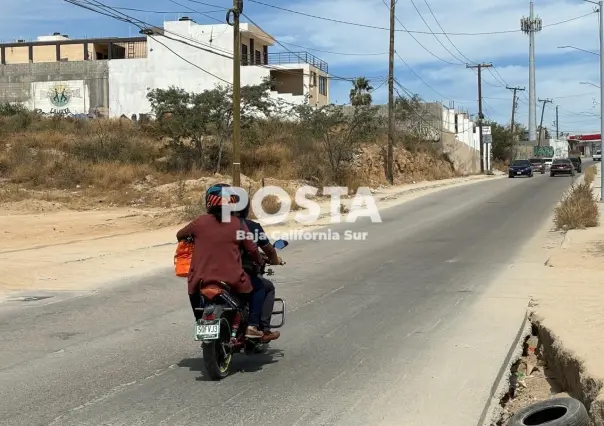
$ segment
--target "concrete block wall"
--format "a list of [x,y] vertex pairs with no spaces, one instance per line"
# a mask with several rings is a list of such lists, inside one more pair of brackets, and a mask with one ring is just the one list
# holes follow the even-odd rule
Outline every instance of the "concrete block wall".
[[0,65],[0,103],[12,102],[29,103],[33,95],[31,91],[32,83],[39,82],[66,81],[84,81],[88,89],[90,108],[96,108],[100,111],[106,110],[109,105],[108,70],[107,61],[78,61],[76,62],[56,62]]

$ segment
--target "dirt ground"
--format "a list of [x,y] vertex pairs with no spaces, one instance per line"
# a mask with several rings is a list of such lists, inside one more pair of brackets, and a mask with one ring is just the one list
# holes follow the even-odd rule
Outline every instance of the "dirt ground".
[[[514,413],[527,406],[547,399],[568,396],[568,394],[562,391],[560,384],[556,380],[555,373],[548,367],[547,362],[543,357],[538,348],[529,347],[525,344],[525,352],[521,359],[516,362],[512,369],[511,392],[502,400],[503,409],[501,415],[501,419],[497,422],[497,426],[506,426]],[[530,340],[537,339],[533,335]]]
[[[518,278],[522,277],[522,285],[510,284],[510,291],[516,294],[526,294],[531,298],[530,311],[534,328],[538,331],[542,354],[536,371],[526,377],[524,384],[519,387],[516,398],[505,400],[505,417],[510,415],[524,406],[556,396],[562,390],[583,402],[590,412],[592,426],[604,426],[604,305],[602,301],[604,294],[604,226],[582,230],[571,230],[566,233],[550,231],[553,226],[550,222],[526,251],[526,263],[517,267]],[[604,205],[600,204],[600,223],[604,225]],[[599,184],[593,190],[599,196]],[[599,183],[599,176],[594,182]]]
[[[38,200],[22,200],[0,204],[0,300],[35,292],[89,290],[111,282],[152,273],[160,269],[171,268],[175,243],[175,233],[182,224],[180,217],[172,208],[143,209],[139,208],[108,208],[85,211],[71,210],[57,202]],[[383,188],[375,191],[374,197],[381,209],[454,185],[463,185],[496,177],[474,176]],[[281,231],[302,228],[291,219],[278,226],[271,226],[270,231]],[[323,226],[329,224],[328,214],[330,206],[328,201],[320,203],[323,217],[314,226]],[[351,199],[341,201],[349,207]]]

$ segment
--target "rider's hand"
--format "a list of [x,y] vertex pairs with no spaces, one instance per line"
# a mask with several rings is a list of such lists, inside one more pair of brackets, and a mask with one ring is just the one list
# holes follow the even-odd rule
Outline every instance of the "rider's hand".
[[284,262],[281,257],[278,257],[278,263],[279,265],[283,265],[285,264],[285,260]]

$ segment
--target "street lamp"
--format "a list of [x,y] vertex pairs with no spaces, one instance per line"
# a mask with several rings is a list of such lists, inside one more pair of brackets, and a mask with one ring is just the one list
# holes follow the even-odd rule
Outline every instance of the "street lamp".
[[580,82],[579,84],[587,85],[591,85],[592,86],[600,89],[602,87],[600,86],[590,82]]
[[588,53],[599,56],[599,54],[595,52],[572,46],[564,45],[566,46],[559,46],[556,48],[561,49],[572,49]]
[[[596,2],[591,0],[583,0],[585,1],[597,5],[599,14],[599,38],[600,74],[600,115],[600,128],[601,148],[604,152],[604,116],[603,112],[604,106],[604,1],[600,0]],[[600,202],[604,202],[604,170],[600,169],[601,178],[600,193]]]

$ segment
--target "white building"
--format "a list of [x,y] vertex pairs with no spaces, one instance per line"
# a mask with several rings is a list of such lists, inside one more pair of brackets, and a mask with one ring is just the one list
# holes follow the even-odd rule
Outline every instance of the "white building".
[[[146,97],[149,90],[174,86],[192,92],[199,92],[232,81],[233,73],[233,28],[227,24],[217,25],[200,25],[187,18],[165,22],[163,30],[154,31],[162,35],[147,36],[147,57],[135,59],[109,60],[109,106],[110,116],[117,117],[150,112],[150,106]],[[271,96],[292,104],[301,104],[307,100],[312,105],[325,105],[329,103],[329,84],[327,63],[306,52],[294,52],[272,53],[268,50],[275,43],[272,37],[251,24],[241,23],[242,56],[240,77],[242,86],[260,84],[264,78],[271,78],[275,83],[271,91]]]
[[[165,22],[163,28],[153,28],[142,31],[143,36],[123,38],[73,39],[58,32],[50,36],[41,36],[33,41],[18,40],[0,44],[0,102],[20,103],[41,112],[60,115],[98,113],[105,116],[116,117],[151,113],[147,93],[154,89],[166,89],[173,86],[193,93],[214,88],[216,84],[230,84],[233,79],[233,27],[227,24],[211,25],[200,25],[185,17],[179,20]],[[241,23],[241,82],[242,86],[259,84],[269,76],[274,83],[270,96],[292,104],[308,103],[317,106],[329,104],[328,64],[308,52],[293,52],[273,53],[269,51],[275,42],[274,38],[253,25]]]

